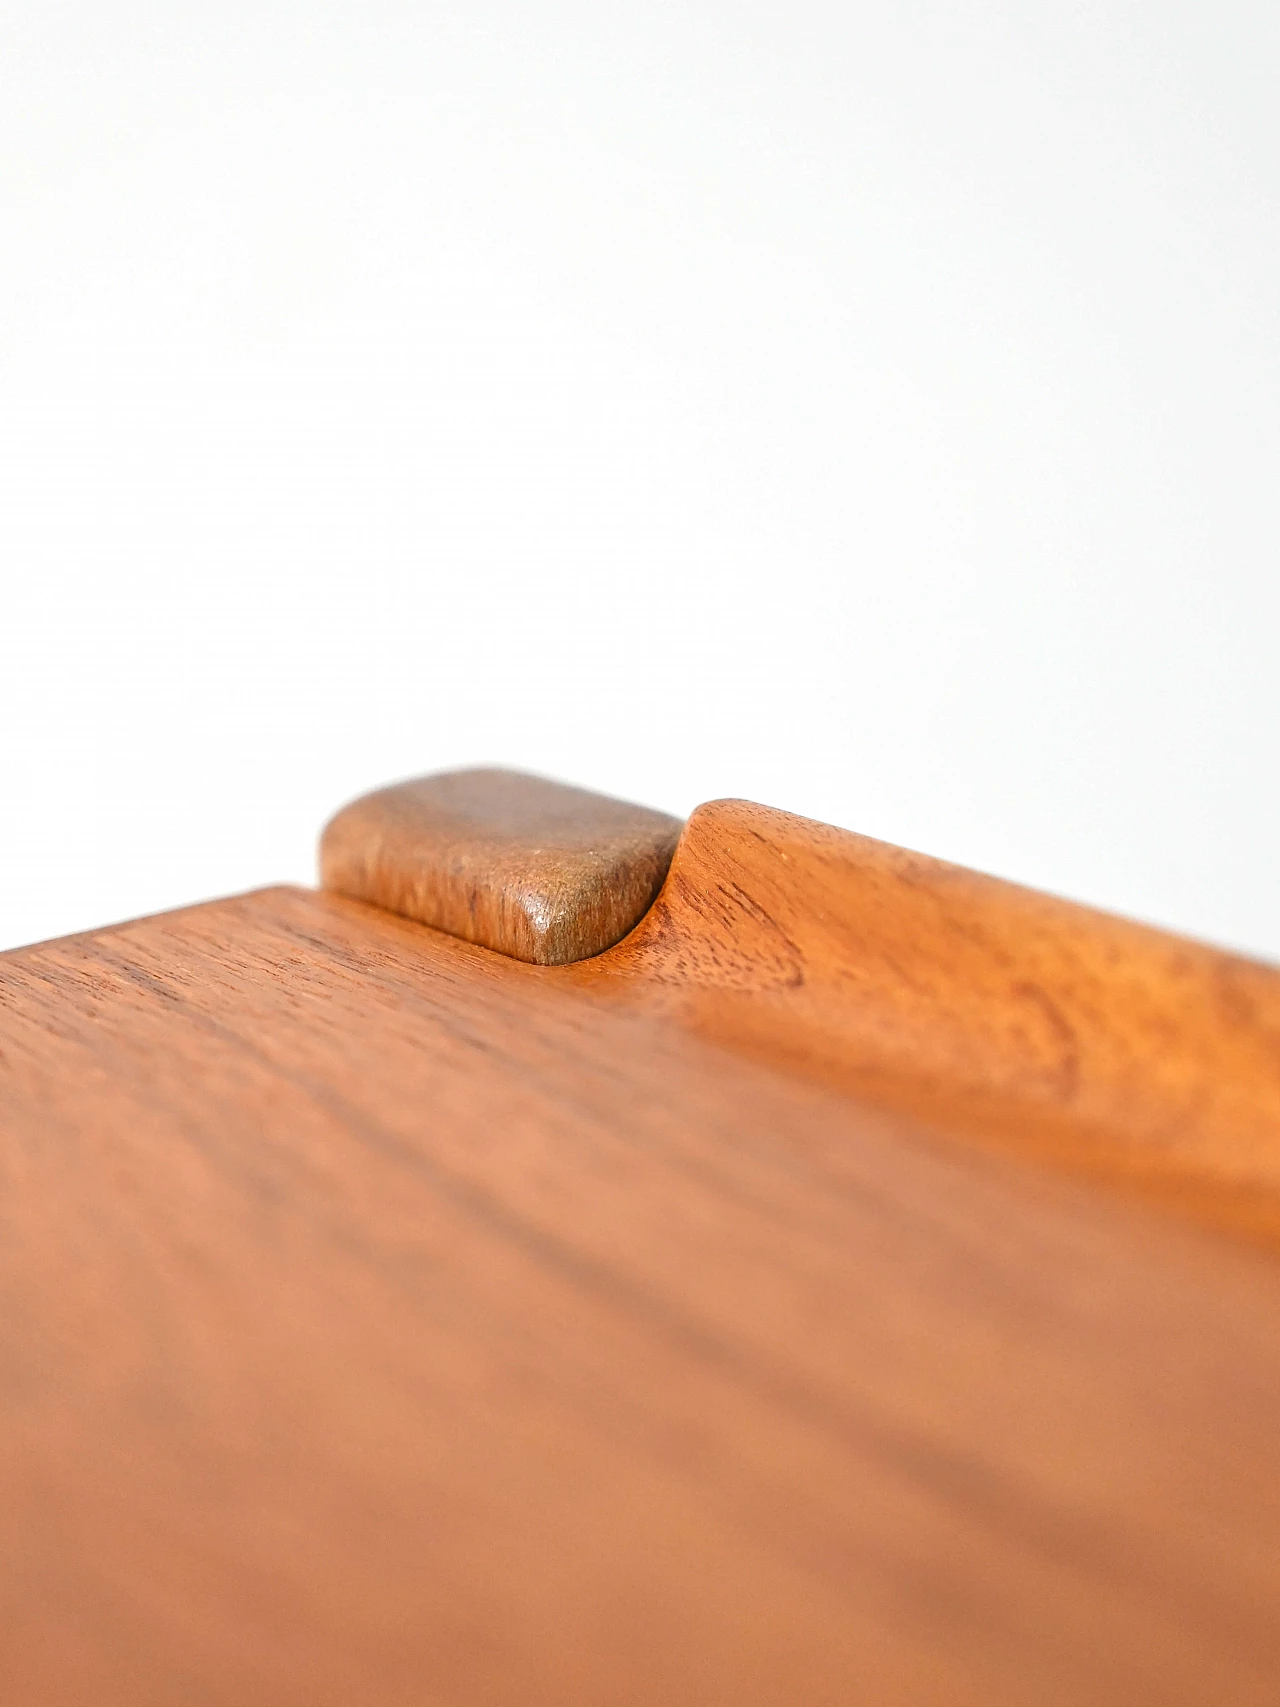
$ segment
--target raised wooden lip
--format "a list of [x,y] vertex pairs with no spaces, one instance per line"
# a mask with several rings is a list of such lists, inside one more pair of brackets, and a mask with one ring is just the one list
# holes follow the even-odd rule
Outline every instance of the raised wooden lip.
[[599,987],[605,979],[721,1043],[886,1105],[911,1110],[951,1133],[1050,1162],[1208,1221],[1280,1245],[1280,970],[1196,941],[868,838],[745,801],[721,800],[699,807],[689,820],[656,904],[627,939],[590,965],[563,970]]

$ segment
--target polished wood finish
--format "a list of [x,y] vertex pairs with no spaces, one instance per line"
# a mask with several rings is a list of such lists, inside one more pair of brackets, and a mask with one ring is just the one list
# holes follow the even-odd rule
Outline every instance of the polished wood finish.
[[[1003,1143],[1274,1241],[1280,1240],[1280,971],[1172,935],[853,834],[742,801],[700,807],[680,839],[671,876],[653,910],[626,941],[583,974],[623,978],[638,1001],[671,1009],[710,1036],[940,1122],[986,1143]],[[366,797],[337,816],[322,840],[325,885],[528,960],[559,964],[599,955],[642,917],[667,869],[680,827],[675,819],[517,773],[480,770],[424,779]]]
[[650,905],[667,871],[682,824],[668,815],[513,770],[477,769],[425,777],[367,794],[338,813],[325,829],[321,843],[321,873],[324,886],[526,961],[554,965],[598,954],[625,935]]
[[738,800],[704,805],[690,820],[656,906],[629,939],[583,974],[610,973],[642,1003],[676,1013],[700,1034],[891,1106],[913,1110],[954,1132],[1097,1176],[1190,1213],[1280,1243],[1280,971],[1179,937],[837,829]]
[[[623,942],[571,965],[527,962],[581,950],[600,926],[607,837],[624,822],[585,796],[548,815],[540,785],[471,776],[360,802],[325,833],[325,875],[453,920],[456,937],[340,894],[274,889],[0,956],[0,1695],[5,1707],[538,1703],[933,1704],[1267,1704],[1280,1699],[1280,1261],[1222,1228],[1273,1238],[1277,1195],[1276,972],[776,811],[718,801],[689,820],[658,901]],[[1216,1227],[1195,1226],[1126,1195],[1133,1186]],[[459,940],[483,930],[526,959]]]
[[[6,1707],[172,1703],[850,1703],[1273,1703],[1280,1688],[1280,1268],[1269,1258],[972,1146],[703,1034],[702,1020],[639,999],[680,967],[529,966],[340,897],[277,889],[0,957],[0,1466],[0,1664]],[[720,959],[722,991],[759,978],[746,962]],[[779,935],[774,988],[800,990]],[[710,933],[731,884],[699,903]]]

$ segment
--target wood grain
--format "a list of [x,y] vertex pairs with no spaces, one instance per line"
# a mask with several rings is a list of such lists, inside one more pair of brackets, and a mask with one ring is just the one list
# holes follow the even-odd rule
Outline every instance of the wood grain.
[[379,790],[345,807],[327,826],[320,841],[322,885],[531,963],[557,964],[599,954],[626,934],[653,901],[668,867],[682,825],[671,816],[541,778],[503,769],[477,769],[430,776]]
[[1280,971],[1214,948],[857,835],[739,800],[703,805],[689,821],[661,898],[635,934],[583,974],[611,974],[636,999],[678,1015],[702,1034],[891,1106],[915,1110],[957,1134],[1001,1144],[1131,1188],[1196,1216],[1280,1240]]
[[[660,909],[628,945],[580,966],[530,966],[336,895],[270,890],[0,957],[0,1669],[5,1706],[394,1703],[1098,1704],[1272,1704],[1280,1695],[1280,1269],[1271,1258],[875,1108],[840,1078],[849,1034],[823,1018],[824,994],[853,998],[782,904],[771,924],[751,855],[712,850],[731,833],[844,872],[821,905],[855,929],[877,1004],[893,971],[895,862],[865,853],[884,905],[839,912],[848,851],[815,854],[813,828],[724,806],[695,818]],[[872,1049],[872,1065],[910,1047],[905,996]],[[1057,1085],[1049,1057],[1018,1089],[1031,1110]],[[1083,1091],[1105,1115],[1121,1092],[1118,1066]],[[962,1027],[934,1058],[951,1081],[969,1043]],[[975,945],[973,975],[999,964],[995,946]],[[942,970],[924,1000],[950,1012]]]
[[[1004,1143],[1272,1240],[1280,1239],[1280,972],[1235,955],[769,808],[729,800],[700,807],[685,831],[657,906],[626,941],[581,975],[586,987],[603,974],[622,979],[638,1001],[676,1013],[708,1035],[990,1142]],[[642,917],[671,858],[677,821],[515,772],[464,772],[384,790],[343,811],[325,833],[321,863],[327,885],[526,959],[561,963],[596,955]]]

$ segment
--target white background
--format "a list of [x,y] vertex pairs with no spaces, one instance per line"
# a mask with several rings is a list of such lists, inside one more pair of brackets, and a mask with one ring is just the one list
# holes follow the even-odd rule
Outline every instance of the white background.
[[275,4],[0,4],[0,946],[281,879],[309,880],[321,821],[352,793],[406,774],[482,760],[514,763],[679,811],[718,794],[745,795],[1273,956],[1280,956],[1278,572],[1280,7],[1231,3],[715,5]]

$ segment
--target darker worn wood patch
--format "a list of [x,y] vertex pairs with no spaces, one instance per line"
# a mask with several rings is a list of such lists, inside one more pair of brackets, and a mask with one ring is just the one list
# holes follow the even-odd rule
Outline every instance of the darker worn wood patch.
[[594,956],[621,940],[648,910],[665,876],[683,825],[670,815],[530,775],[505,769],[474,769],[421,778],[370,793],[340,811],[325,829],[321,844],[322,885],[527,962],[561,964]]

